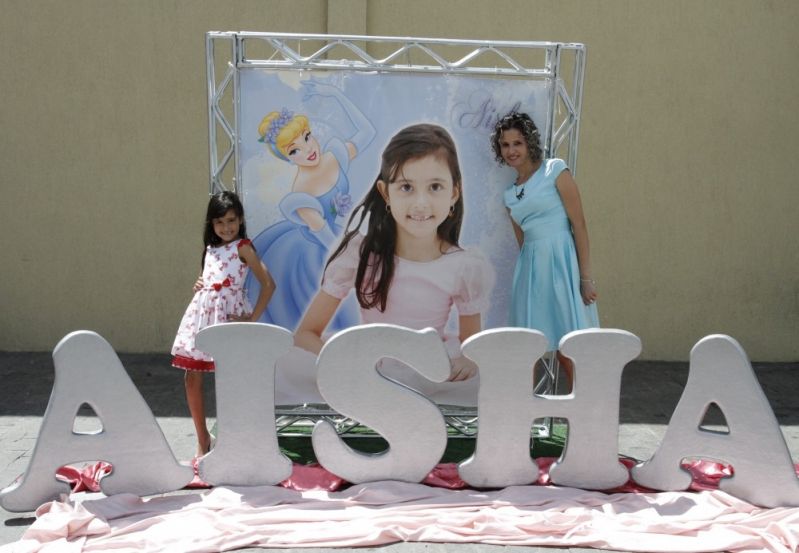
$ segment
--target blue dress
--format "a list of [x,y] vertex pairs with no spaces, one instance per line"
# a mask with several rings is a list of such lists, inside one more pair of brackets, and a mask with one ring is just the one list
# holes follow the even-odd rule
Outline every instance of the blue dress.
[[567,166],[562,159],[545,159],[539,168],[524,185],[524,195],[518,200],[516,196],[520,188],[512,185],[504,191],[504,201],[514,221],[524,231],[524,240],[514,271],[509,322],[511,326],[535,329],[544,333],[549,341],[549,350],[557,350],[560,339],[570,331],[599,326],[596,304],[584,305],[580,292],[580,276],[575,244],[568,217],[556,186],[556,179]]
[[[315,197],[305,193],[291,192],[280,201],[279,208],[285,219],[267,228],[252,240],[252,244],[276,283],[276,291],[259,321],[280,326],[294,332],[311,300],[319,289],[325,263],[341,233],[341,225],[336,222],[337,216],[347,214],[350,205],[349,182],[346,173],[349,166],[349,157],[346,146],[340,139],[334,139],[326,145],[324,151],[332,152],[339,166],[339,175],[333,187],[325,193]],[[333,331],[359,324],[359,315],[355,307],[346,302],[340,307],[328,328]],[[296,213],[298,208],[310,208],[316,210],[324,217],[326,226],[319,232],[313,232]],[[253,306],[257,302],[260,286],[250,271],[245,283],[248,298]]]

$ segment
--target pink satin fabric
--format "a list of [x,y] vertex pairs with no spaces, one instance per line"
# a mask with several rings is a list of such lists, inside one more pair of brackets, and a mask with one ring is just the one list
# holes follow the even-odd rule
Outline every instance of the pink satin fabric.
[[[337,491],[349,485],[346,481],[330,472],[317,463],[305,465],[294,463],[292,474],[289,478],[279,484],[283,487],[298,491],[320,490]],[[113,466],[103,461],[80,468],[65,465],[57,471],[56,478],[70,484],[73,493],[85,491],[92,492],[100,492],[100,480],[112,472]],[[692,475],[692,483],[689,489],[693,491],[717,490],[720,479],[733,475],[733,468],[729,465],[701,459],[683,461],[682,467]],[[426,485],[450,489],[463,489],[469,487],[459,476],[456,463],[441,463],[436,466],[421,483]],[[536,458],[539,468],[539,476],[536,482],[530,484],[550,485],[549,468],[558,459],[551,457]],[[631,478],[624,485],[605,492],[612,493],[654,491],[635,483]],[[190,488],[207,488],[211,486],[200,479],[197,472],[196,458],[191,463],[195,470],[195,479],[185,487]],[[629,470],[638,462],[634,459],[621,456],[620,460]],[[799,476],[799,463],[794,467]]]
[[[40,506],[36,519],[20,541],[0,547],[2,553],[92,552],[114,550],[143,551],[203,551],[253,547],[342,547],[373,546],[403,541],[585,547],[647,552],[793,552],[799,550],[799,508],[762,509],[715,489],[720,478],[731,474],[729,467],[705,461],[694,461],[684,466],[694,474],[693,489],[710,491],[652,493],[629,481],[617,493],[606,493],[545,485],[552,459],[538,459],[541,469],[537,485],[509,487],[501,490],[483,491],[464,488],[454,464],[438,465],[426,479],[427,485],[388,481],[342,487],[345,483],[319,466],[296,466],[293,475],[279,486],[219,488],[147,498],[122,493],[111,497],[83,492]],[[100,463],[85,471],[60,471],[61,476],[82,487],[94,487],[109,467]],[[621,459],[629,467],[635,460]]]

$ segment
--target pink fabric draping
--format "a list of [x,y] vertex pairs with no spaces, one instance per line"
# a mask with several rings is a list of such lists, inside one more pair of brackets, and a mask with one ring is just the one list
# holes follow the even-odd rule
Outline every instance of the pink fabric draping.
[[70,500],[48,503],[37,510],[37,519],[20,541],[0,549],[20,553],[119,551],[220,551],[249,546],[276,547],[343,547],[375,545],[404,541],[592,547],[651,552],[757,551],[792,552],[799,548],[799,508],[760,509],[720,491],[610,494],[549,486],[520,486],[496,491],[454,490],[423,485],[388,481],[353,486],[341,491],[297,491],[277,486],[215,489],[144,499],[125,493],[106,498],[84,493],[74,494]]
[[[298,491],[319,490],[335,491],[347,486],[348,482],[325,469],[317,463],[305,465],[294,463],[291,477],[280,483],[281,486]],[[100,491],[100,480],[114,470],[111,464],[101,461],[83,467],[63,466],[56,473],[57,478],[69,484],[73,493],[83,491],[96,492]],[[721,478],[733,476],[733,468],[729,465],[702,459],[685,460],[682,465],[692,476],[691,491],[716,490]],[[428,485],[452,489],[462,489],[469,486],[459,477],[456,463],[441,463],[436,466],[421,483]],[[536,458],[539,468],[539,476],[535,484],[542,485],[550,485],[549,470],[556,458],[551,457]],[[653,491],[636,483],[630,477],[627,483],[608,492],[630,492]],[[207,488],[211,486],[201,480],[198,474],[197,457],[191,461],[196,477],[185,487],[190,488]],[[620,460],[629,470],[635,465],[637,460],[622,456]],[[799,463],[794,467],[799,476]]]
[[[110,497],[83,492],[39,507],[36,520],[19,541],[0,548],[0,552],[26,553],[116,551],[221,551],[244,547],[344,547],[376,545],[404,541],[589,547],[651,552],[673,551],[791,552],[799,550],[799,508],[762,509],[715,489],[720,478],[731,473],[729,466],[698,460],[684,465],[695,475],[693,488],[710,490],[698,492],[648,492],[630,481],[619,489],[623,492],[606,493],[545,485],[552,459],[538,459],[541,469],[537,485],[512,487],[494,491],[464,490],[454,464],[439,465],[424,481],[430,485],[386,481],[352,486],[335,492],[344,483],[319,466],[296,466],[293,475],[280,486],[213,488],[149,498],[121,494]],[[92,478],[79,472],[75,484],[91,486]],[[94,473],[104,472],[107,467],[98,466]],[[628,467],[635,461],[622,459]]]
[[59,468],[56,473],[56,479],[63,481],[69,484],[73,493],[86,491],[91,492],[95,492],[100,491],[99,481],[105,476],[111,473],[113,468],[110,463],[101,461],[82,467],[78,467],[69,465]]

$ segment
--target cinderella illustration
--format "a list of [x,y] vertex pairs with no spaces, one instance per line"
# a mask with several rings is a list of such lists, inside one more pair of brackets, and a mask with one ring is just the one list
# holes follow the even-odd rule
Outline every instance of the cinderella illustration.
[[[285,219],[267,228],[253,239],[253,245],[276,282],[277,290],[260,320],[294,331],[310,301],[319,288],[324,265],[342,230],[340,223],[352,207],[347,174],[350,162],[370,144],[376,133],[372,124],[338,88],[324,83],[312,81],[303,83],[306,92],[303,100],[316,96],[335,98],[357,131],[345,141],[334,136],[322,148],[312,132],[306,115],[295,114],[285,109],[272,112],[264,117],[258,128],[260,140],[275,157],[297,167],[291,190],[279,203],[279,210]],[[354,304],[351,309],[340,310],[328,328],[333,331],[359,324],[359,316]],[[257,280],[250,275],[244,284],[250,301],[257,299],[259,288]]]

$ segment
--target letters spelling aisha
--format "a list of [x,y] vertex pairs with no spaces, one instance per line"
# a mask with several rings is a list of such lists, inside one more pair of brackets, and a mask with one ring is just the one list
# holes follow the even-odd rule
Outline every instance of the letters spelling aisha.
[[[474,455],[459,464],[460,478],[474,487],[501,487],[534,483],[539,470],[529,451],[531,423],[538,417],[559,417],[569,419],[568,447],[550,471],[553,484],[590,489],[609,489],[624,483],[629,475],[617,458],[621,375],[625,365],[641,353],[641,341],[628,331],[608,329],[579,330],[564,337],[559,349],[575,361],[575,386],[571,395],[543,396],[532,394],[531,366],[547,349],[547,339],[537,331],[515,328],[485,330],[464,342],[462,352],[480,367],[477,446]],[[100,482],[104,493],[158,494],[183,488],[193,477],[192,469],[177,462],[151,412],[108,343],[94,332],[78,331],[67,336],[54,348],[55,382],[34,452],[24,476],[0,493],[0,506],[9,511],[29,511],[69,490],[53,476],[62,465],[89,460],[105,460],[113,465],[113,474]],[[439,409],[424,396],[381,377],[374,366],[384,356],[399,358],[428,380],[443,382],[449,374],[448,358],[434,330],[417,331],[392,325],[364,325],[343,330],[326,343],[317,360],[317,385],[322,396],[333,409],[372,428],[389,442],[389,450],[379,455],[364,455],[347,447],[329,423],[318,423],[311,434],[316,455],[324,467],[352,483],[382,480],[420,481],[437,464],[446,445],[446,426]],[[720,490],[760,506],[799,506],[799,487],[790,454],[772,410],[739,343],[727,336],[713,335],[700,340],[691,351],[689,379],[660,446],[652,458],[631,469],[634,481],[655,490],[684,490],[690,485],[690,476],[679,467],[685,457],[718,459],[734,466],[734,476],[720,481]],[[256,323],[233,323],[208,327],[198,335],[198,345],[214,357],[217,367],[216,381],[218,434],[216,447],[199,461],[200,476],[211,485],[275,485],[291,475],[291,462],[279,451],[274,420],[275,361],[292,347],[291,333],[280,327]],[[98,434],[73,433],[73,419],[83,402],[93,407],[104,427]],[[711,402],[719,405],[731,432],[724,434],[706,432],[697,426]]]

